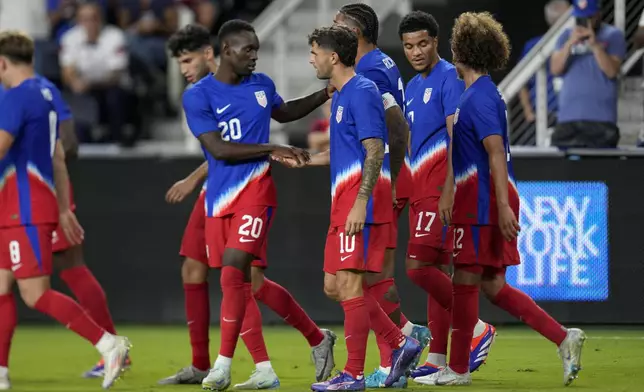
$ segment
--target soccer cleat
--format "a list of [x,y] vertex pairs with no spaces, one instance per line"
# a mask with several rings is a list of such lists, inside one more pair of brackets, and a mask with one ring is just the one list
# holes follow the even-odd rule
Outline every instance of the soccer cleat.
[[276,389],[280,387],[280,382],[277,376],[272,368],[266,369],[255,369],[248,380],[243,383],[235,385],[235,389],[244,390],[261,390]]
[[567,330],[567,336],[558,348],[558,352],[563,364],[564,374],[564,385],[567,386],[571,384],[578,376],[578,374],[581,369],[581,352],[586,339],[586,334],[580,329],[572,328]]
[[159,385],[168,385],[191,384],[201,384],[203,380],[208,374],[208,370],[203,371],[198,369],[191,365],[187,367],[180,369],[176,374],[160,380],[158,382]]
[[[367,375],[366,380],[366,388],[380,388],[384,387],[384,382],[386,379],[388,374],[381,369],[377,368],[371,374]],[[407,377],[403,376],[393,383],[392,388],[407,388]]]
[[441,367],[432,364],[428,362],[425,362],[422,366],[418,367],[411,372],[410,377],[414,379],[427,376],[435,373],[441,370]]
[[311,349],[311,356],[313,363],[314,361],[315,369],[316,381],[320,382],[320,381],[328,379],[335,366],[334,357],[334,347],[337,337],[332,331],[325,329],[321,329],[324,335],[323,341],[319,344]]
[[438,372],[431,376],[435,377],[435,385],[453,385],[460,386],[471,385],[472,381],[470,372],[463,374],[459,374],[453,371],[448,367],[442,369]]
[[478,337],[472,338],[470,358],[470,373],[476,371],[484,364],[488,357],[492,345],[496,336],[496,330],[494,326],[486,323],[485,332]]
[[216,366],[210,370],[207,376],[203,379],[202,384],[202,389],[206,390],[215,391],[224,391],[230,386],[231,382],[231,371],[230,367],[220,366]]
[[[92,369],[84,373],[83,376],[85,378],[99,378],[104,376],[104,371],[105,363],[103,359],[101,359]],[[126,359],[125,368],[126,370],[130,368],[131,364],[131,361],[129,357]]]
[[112,348],[104,357],[104,379],[101,386],[105,389],[109,389],[121,375],[125,368],[131,344],[127,338],[119,336],[115,336],[115,342]]
[[418,341],[411,337],[407,337],[404,342],[403,346],[393,351],[392,356],[392,364],[390,372],[384,382],[384,387],[390,387],[403,376],[406,376],[410,370],[410,367],[413,362],[421,353],[421,347]]
[[412,371],[416,368],[419,362],[422,353],[427,346],[431,340],[431,333],[428,327],[418,325],[414,325],[410,336],[418,341],[420,345],[421,349],[419,355],[415,358],[410,367]]
[[311,390],[316,392],[331,391],[361,391],[365,390],[365,383],[364,376],[360,376],[356,378],[345,372],[339,372],[339,374],[330,380],[311,384]]
[[11,383],[8,374],[4,374],[6,375],[0,376],[0,390],[10,390],[11,388]]

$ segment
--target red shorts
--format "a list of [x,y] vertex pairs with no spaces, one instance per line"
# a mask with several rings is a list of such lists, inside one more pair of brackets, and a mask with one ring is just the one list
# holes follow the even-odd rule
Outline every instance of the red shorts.
[[52,271],[52,233],[56,225],[40,225],[38,226],[21,226],[0,228],[0,269],[8,270],[12,271],[16,279],[23,279],[51,275]]
[[516,239],[509,242],[504,239],[498,226],[454,225],[454,266],[476,266],[489,267],[501,270],[506,267],[520,264],[520,258]]
[[353,236],[346,236],[344,232],[344,226],[330,227],[327,236],[324,255],[324,272],[335,275],[337,271],[344,270],[353,270],[369,272],[381,272],[384,260],[385,251],[390,237],[391,230],[388,223],[384,224],[366,225],[361,232]]
[[268,234],[275,211],[275,207],[259,206],[250,206],[242,209],[231,215],[223,217],[205,217],[205,243],[209,266],[213,268],[221,268],[223,255],[226,248],[234,248],[253,255],[257,258],[251,266],[266,268],[266,255]]
[[394,249],[397,247],[398,233],[398,221],[404,209],[408,202],[408,199],[398,199],[396,204],[394,207],[394,215],[393,220],[390,225],[390,239],[386,249]]
[[410,237],[408,243],[407,258],[429,263],[449,264],[449,255],[453,248],[453,231],[452,227],[446,227],[441,222],[438,210],[439,197],[434,197],[419,200],[411,204],[409,210]]

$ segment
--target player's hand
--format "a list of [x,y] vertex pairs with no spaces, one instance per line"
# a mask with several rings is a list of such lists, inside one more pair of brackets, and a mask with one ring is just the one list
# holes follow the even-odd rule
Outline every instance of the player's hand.
[[396,188],[395,184],[392,184],[392,200],[394,208],[397,206],[397,199]]
[[588,21],[588,24],[586,30],[587,37],[586,40],[589,46],[593,47],[596,43],[596,34],[591,21]]
[[271,154],[271,158],[279,162],[289,162],[286,160],[293,160],[297,163],[297,167],[305,165],[309,162],[311,158],[309,152],[303,149],[296,147],[285,145],[279,145],[275,146]]
[[189,194],[193,192],[196,186],[194,182],[187,179],[183,179],[175,183],[167,192],[165,198],[166,202],[171,204],[175,204],[183,201]]
[[454,190],[444,187],[438,203],[439,216],[443,225],[447,226],[451,225],[452,219],[452,212],[454,200]]
[[81,244],[84,238],[84,230],[78,221],[75,215],[71,210],[67,210],[60,213],[59,221],[59,225],[68,241],[72,245],[77,245]]
[[334,93],[336,90],[336,89],[331,83],[327,84],[326,91],[329,98],[331,98]]
[[499,216],[498,220],[501,231],[503,236],[507,241],[511,241],[517,238],[520,227],[516,217],[511,207],[507,205],[499,209]]
[[366,212],[367,200],[359,198],[354,202],[353,208],[350,211],[345,224],[345,235],[350,236],[355,235],[362,231],[365,225],[366,217]]
[[275,161],[280,163],[285,166],[289,168],[301,168],[307,165],[306,163],[302,164],[295,160],[296,159],[287,158],[283,158],[272,155],[271,154],[270,158]]

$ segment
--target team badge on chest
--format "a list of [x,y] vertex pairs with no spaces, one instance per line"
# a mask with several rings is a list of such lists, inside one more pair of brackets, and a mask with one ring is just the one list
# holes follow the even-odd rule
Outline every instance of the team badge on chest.
[[256,91],[255,93],[256,99],[259,105],[265,108],[266,108],[267,104],[267,98],[265,93],[262,89],[261,91]]
[[341,122],[343,113],[343,106],[338,106],[336,113],[336,122],[339,123]]
[[423,98],[423,102],[426,104],[428,103],[431,97],[433,89],[431,88],[426,88],[424,92]]

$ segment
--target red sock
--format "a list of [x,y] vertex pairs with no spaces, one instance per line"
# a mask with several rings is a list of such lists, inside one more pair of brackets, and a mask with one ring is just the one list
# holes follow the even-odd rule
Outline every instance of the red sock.
[[399,327],[395,324],[393,322],[383,310],[373,296],[369,291],[365,291],[364,298],[369,314],[368,314],[371,327],[377,335],[381,335],[384,340],[388,343],[391,349],[398,349],[404,341],[405,337],[402,333]]
[[479,285],[466,285],[454,284],[453,305],[457,311],[452,312],[452,336],[449,363],[449,367],[455,372],[462,374],[467,373],[469,369],[470,348],[473,335],[473,330],[478,320],[478,309]]
[[116,334],[116,332],[108,306],[106,295],[101,286],[92,273],[86,266],[78,266],[61,271],[60,276],[70,289],[76,298],[78,302],[92,318],[95,322],[108,332],[112,334]]
[[311,347],[319,345],[325,337],[319,328],[284,287],[268,279],[264,278],[264,283],[255,294],[255,298],[266,305],[286,321],[290,325],[300,331],[307,340]]
[[384,368],[391,367],[392,361],[392,350],[389,343],[385,340],[383,336],[376,334],[376,340],[379,351],[380,357],[380,366]]
[[506,284],[497,294],[493,301],[493,303],[505,310],[516,318],[522,321],[546,338],[559,346],[566,337],[567,333],[566,329],[541,308],[526,294]]
[[452,283],[449,277],[442,271],[435,267],[424,267],[419,269],[408,269],[407,272],[408,277],[418,286],[422,288],[425,292],[434,297],[437,302],[447,310],[452,310]]
[[444,308],[430,296],[428,296],[428,304],[427,308],[428,316],[428,326],[431,332],[432,340],[430,344],[429,353],[441,354],[446,355],[447,353],[449,333],[451,318],[451,313]]
[[400,315],[400,319],[399,328],[401,328],[405,326],[409,321],[405,315],[401,312]]
[[378,282],[368,287],[368,291],[372,294],[386,314],[389,315],[400,309],[400,302],[392,302],[386,299],[386,295],[391,287],[395,287],[394,278],[389,278]]
[[209,342],[209,335],[210,313],[209,300],[208,283],[201,283],[199,284],[183,284],[184,291],[186,318],[189,330],[190,340],[192,351],[192,366],[203,371],[210,369]]
[[246,283],[245,292],[249,294],[246,303],[246,309],[240,335],[253,359],[255,364],[269,360],[269,358],[263,336],[262,327],[262,319],[260,310],[256,301],[252,294],[252,288],[250,283]]
[[245,292],[248,286],[244,284],[244,275],[242,271],[230,266],[223,266],[220,279],[223,294],[222,298],[220,319],[221,331],[221,343],[219,355],[229,358],[233,358],[236,346],[243,322],[246,309],[246,300],[247,296]]
[[366,306],[364,297],[358,297],[348,300],[342,301],[342,306],[344,310],[345,316],[344,326],[345,330],[345,337],[348,355],[347,362],[344,371],[356,378],[363,375],[368,337],[370,327],[369,316],[369,312]]
[[12,339],[17,323],[17,310],[14,298],[12,293],[0,295],[0,367],[8,367],[8,363]]
[[53,318],[66,327],[87,340],[96,345],[106,331],[97,324],[83,309],[79,304],[69,297],[51,289],[47,289],[42,295],[35,304],[35,309]]

